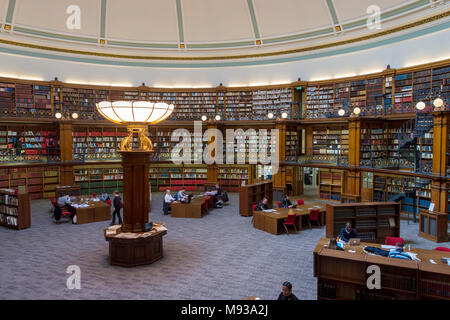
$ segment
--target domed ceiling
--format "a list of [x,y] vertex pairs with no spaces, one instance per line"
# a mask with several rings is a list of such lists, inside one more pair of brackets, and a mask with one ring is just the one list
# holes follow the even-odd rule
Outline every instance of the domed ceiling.
[[226,59],[247,58],[253,55],[279,55],[285,53],[299,52],[357,42],[401,32],[409,28],[416,28],[436,21],[449,20],[449,1],[441,0],[245,0],[0,0],[0,44],[12,46],[28,47],[32,49],[58,51],[75,54],[88,54],[105,55],[111,58],[180,59]]

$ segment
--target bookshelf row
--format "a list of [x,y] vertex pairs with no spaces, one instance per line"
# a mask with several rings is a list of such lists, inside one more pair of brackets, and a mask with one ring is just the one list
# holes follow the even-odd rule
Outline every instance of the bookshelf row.
[[319,199],[328,200],[341,201],[341,197],[344,190],[344,175],[342,170],[320,169],[319,172]]
[[22,187],[24,187],[26,191],[29,195],[30,199],[36,199],[47,198],[51,196],[55,196],[55,190],[60,182],[60,173],[59,166],[46,166],[40,167],[35,167],[13,168],[0,169],[0,188],[15,189]]
[[14,229],[22,229],[30,227],[31,223],[30,212],[30,200],[29,195],[25,192],[19,193],[17,189],[0,188],[0,226],[3,226]]
[[305,118],[309,119],[339,117],[338,110],[345,110],[344,118],[349,116],[355,107],[360,107],[362,116],[379,115],[416,112],[416,103],[422,101],[426,104],[424,111],[432,111],[432,96],[441,95],[442,99],[448,101],[450,97],[450,66],[445,66],[410,72],[344,82],[328,83],[322,83],[315,86],[309,85],[306,90]]

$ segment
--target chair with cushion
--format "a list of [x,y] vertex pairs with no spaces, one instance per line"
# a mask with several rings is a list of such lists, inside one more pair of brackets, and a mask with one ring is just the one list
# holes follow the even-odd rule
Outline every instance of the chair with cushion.
[[297,199],[297,205],[303,205],[304,203],[303,199]]
[[400,245],[404,245],[404,243],[403,238],[397,237],[386,237],[385,242],[386,245],[388,245],[394,246],[398,243],[402,244]]
[[96,198],[97,194],[94,192],[92,195],[93,198]]
[[439,251],[450,252],[450,248],[444,247],[436,247],[435,250]]
[[278,201],[278,208],[281,208],[281,203],[282,205],[281,201]]
[[295,224],[296,216],[295,214],[289,214],[285,220],[283,221],[283,225],[286,231],[286,233],[289,233],[287,226],[293,226],[293,227],[296,233],[297,231]]
[[308,222],[310,229],[312,228],[311,223],[313,221],[315,221],[318,225],[320,228],[321,226],[319,219],[320,210],[318,209],[311,209],[308,218]]

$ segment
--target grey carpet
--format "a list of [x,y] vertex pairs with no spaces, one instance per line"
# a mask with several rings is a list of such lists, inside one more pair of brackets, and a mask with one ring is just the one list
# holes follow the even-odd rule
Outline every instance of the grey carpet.
[[[153,194],[151,220],[165,223],[169,232],[164,238],[164,257],[154,264],[130,269],[108,265],[108,245],[103,236],[103,230],[110,222],[75,225],[68,223],[56,225],[51,220],[48,211],[51,203],[47,200],[32,201],[32,228],[18,231],[0,227],[0,299],[241,299],[255,295],[265,299],[275,299],[280,292],[282,282],[289,281],[293,284],[293,292],[301,299],[316,299],[316,280],[313,276],[313,250],[319,238],[324,237],[326,228],[315,228],[295,234],[275,236],[252,228],[251,219],[238,216],[238,194],[232,194],[229,206],[211,211],[209,215],[201,219],[178,219],[162,215],[162,194]],[[437,244],[418,237],[418,225],[401,221],[401,235],[406,241],[423,248],[434,248]],[[70,265],[78,265],[81,269],[81,290],[69,290],[66,286],[67,275],[66,268]],[[311,202],[314,197],[304,197]]]

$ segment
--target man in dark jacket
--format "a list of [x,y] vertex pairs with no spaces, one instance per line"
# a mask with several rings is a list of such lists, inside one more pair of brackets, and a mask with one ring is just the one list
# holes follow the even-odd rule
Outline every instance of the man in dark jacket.
[[357,233],[355,229],[352,229],[351,224],[350,222],[347,222],[345,228],[342,229],[340,234],[339,236],[339,240],[341,240],[345,242],[350,242],[348,241],[352,238],[357,238]]
[[286,194],[282,200],[281,203],[281,208],[293,208],[295,207],[290,200],[288,195]]
[[118,216],[119,224],[122,224],[122,219],[120,213],[120,209],[122,208],[121,199],[119,195],[118,191],[114,191],[114,196],[113,203],[114,209],[112,221],[111,225],[114,225],[115,223],[116,214]]
[[268,205],[268,198],[266,197],[264,197],[263,200],[258,203],[256,207],[256,211],[260,211],[270,209]]

